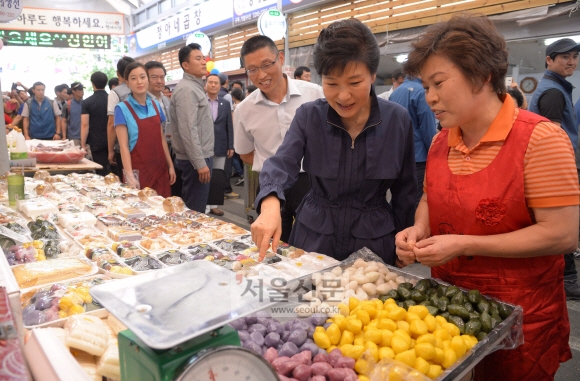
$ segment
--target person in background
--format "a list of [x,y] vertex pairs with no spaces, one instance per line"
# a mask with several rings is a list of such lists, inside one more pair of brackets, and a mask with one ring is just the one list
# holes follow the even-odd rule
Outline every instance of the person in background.
[[255,85],[248,85],[246,89],[246,94],[245,96],[247,97],[253,92],[258,89],[257,88]]
[[[567,133],[575,153],[577,163],[580,156],[580,150],[578,146],[578,126],[580,122],[576,118],[572,98],[572,92],[574,87],[566,78],[573,75],[579,60],[580,45],[570,38],[565,38],[556,41],[546,47],[545,66],[547,70],[535,90],[529,105],[529,110],[550,120],[561,127]],[[578,275],[574,259],[574,253],[565,254],[564,286],[568,300],[580,300],[580,287],[578,283]],[[580,165],[576,169],[580,174]]]
[[[234,152],[234,154],[231,160],[233,169],[232,173],[230,177],[238,177],[238,179],[234,185],[239,186],[243,185],[244,181],[244,175],[243,166],[242,162],[238,153]],[[234,103],[233,107],[234,111],[237,105],[242,102],[245,98],[241,89],[237,88],[233,88],[231,92],[232,99]],[[232,113],[233,116],[233,110]],[[231,184],[230,187],[231,190]]]
[[[229,85],[228,75],[224,73],[219,73],[218,76],[220,80],[221,87],[220,88],[219,95],[230,103],[230,106],[232,106],[232,101],[231,96],[228,91]],[[232,110],[233,112],[233,107]]]
[[84,93],[84,86],[79,82],[75,82],[71,84],[72,98],[67,101],[63,107],[61,117],[61,129],[63,133],[63,139],[73,140],[74,144],[77,146],[81,146],[81,119],[82,105]]
[[243,93],[243,83],[239,80],[233,80],[230,85],[230,95],[232,91],[237,88],[238,89],[240,89]]
[[108,160],[107,128],[108,120],[107,111],[108,95],[105,89],[107,82],[107,75],[98,71],[91,75],[91,81],[94,92],[91,96],[84,100],[82,104],[81,117],[81,136],[80,143],[81,147],[87,151],[87,156],[93,161],[99,164],[104,168],[97,170],[96,173],[104,176],[110,173],[110,164]]
[[203,78],[206,73],[206,61],[199,44],[191,43],[180,49],[178,55],[180,65],[184,71],[183,78],[174,89],[172,93],[170,108],[170,115],[172,123],[172,146],[176,156],[176,166],[182,173],[182,197],[187,207],[201,213],[205,212],[209,193],[212,164],[212,158],[214,154],[214,127],[212,114],[204,87]]
[[157,61],[150,61],[145,64],[149,80],[149,86],[148,91],[160,104],[167,119],[162,125],[168,144],[170,144],[171,130],[170,118],[168,117],[169,113],[170,102],[169,98],[164,95],[162,91],[164,90],[165,86],[166,70],[163,64]]
[[54,103],[55,107],[58,107],[58,109],[62,114],[62,110],[65,106],[68,100],[70,100],[72,93],[68,90],[70,90],[69,86],[66,84],[60,84],[62,85],[58,85],[54,88],[55,96]]
[[[57,118],[57,125],[62,129],[63,122],[62,121],[62,117],[63,109],[66,107],[67,103],[71,98],[72,92],[67,84],[57,85],[54,89],[55,94],[55,98],[53,101],[53,105],[55,114],[61,114]],[[66,138],[63,130],[63,139]]]
[[434,139],[428,155],[424,195],[415,215],[414,225],[396,235],[397,255],[404,264],[419,262],[431,268],[431,277],[469,290],[478,289],[482,294],[522,306],[524,343],[513,350],[499,350],[487,356],[475,368],[473,380],[552,381],[561,363],[572,357],[568,342],[570,330],[563,282],[564,254],[577,247],[580,189],[574,164],[574,151],[564,131],[545,118],[516,107],[511,97],[506,94],[505,76],[509,65],[506,42],[491,20],[482,15],[456,15],[448,21],[431,25],[413,43],[403,70],[409,75],[420,76],[426,92],[426,101],[444,129]]
[[[171,196],[170,185],[174,182],[176,177],[173,164],[161,125],[165,120],[165,116],[158,101],[148,96],[148,79],[146,67],[142,63],[134,62],[128,65],[123,76],[130,91],[129,96],[115,107],[114,119],[115,127],[118,138],[124,165],[125,181],[130,185],[140,188],[149,187],[155,190],[160,196],[167,197]],[[134,170],[138,170],[138,179],[134,175]]]
[[13,120],[17,115],[17,110],[19,107],[18,101],[15,99],[11,99],[7,96],[3,97],[4,112],[5,124],[12,124]]
[[512,97],[518,108],[525,110],[527,110],[527,101],[525,97],[522,92],[518,88],[514,86],[509,86],[511,87],[507,88],[507,93]]
[[23,133],[26,140],[34,139],[47,140],[62,140],[63,135],[61,131],[61,126],[57,123],[60,116],[60,110],[57,111],[53,106],[53,102],[49,99],[45,97],[45,85],[41,82],[35,82],[31,89],[35,95],[24,104],[22,115],[23,119]]
[[[298,179],[301,163],[313,187],[300,204],[289,243],[304,250],[325,254],[341,261],[365,246],[378,255],[388,264],[395,264],[395,233],[412,225],[416,187],[412,124],[406,110],[397,104],[377,99],[373,84],[375,80],[380,58],[380,52],[376,39],[369,28],[357,19],[348,19],[332,23],[320,33],[314,48],[313,59],[316,72],[320,74],[325,98],[304,104],[298,108],[289,130],[275,155],[266,160],[260,172],[260,192],[254,202],[261,214],[251,226],[252,238],[260,250],[260,260],[264,258],[272,237],[272,248],[275,253],[281,231],[280,208],[288,201],[283,190],[288,189]],[[392,194],[391,204],[385,199],[388,189]],[[243,105],[254,103],[246,101],[236,109],[236,114]]]
[[[260,89],[253,92],[241,103],[236,108],[234,115],[234,143],[235,151],[239,153],[243,162],[252,165],[252,171],[260,172],[266,159],[274,155],[282,143],[298,108],[303,104],[324,97],[321,87],[309,82],[291,79],[283,73],[284,53],[278,49],[273,41],[268,36],[254,36],[244,42],[241,51],[241,58],[249,78]],[[302,171],[291,188],[286,190],[284,196],[286,201],[282,210],[282,239],[285,243],[289,241],[298,206],[310,189],[310,182],[307,174]]]
[[27,90],[17,89],[15,98],[18,102],[19,103],[19,107],[17,110],[15,117],[13,118],[12,125],[20,128],[23,129],[22,123],[23,119],[22,115],[21,115],[24,107],[24,103],[29,99],[29,94]]
[[391,95],[397,88],[399,86],[404,82],[405,78],[405,77],[401,69],[395,69],[392,74],[392,88],[387,91],[378,95],[378,97],[383,98],[381,99],[389,100],[389,99]]
[[419,78],[415,77],[407,76],[401,85],[399,85],[391,95],[389,100],[399,104],[407,109],[413,125],[414,135],[414,142],[415,162],[417,178],[417,191],[416,206],[418,206],[423,193],[423,187],[427,156],[432,140],[437,132],[437,128],[435,116],[425,101],[425,91]]
[[119,146],[117,142],[116,130],[114,127],[114,118],[115,108],[118,103],[126,100],[130,93],[130,90],[123,75],[128,65],[134,61],[131,57],[123,56],[117,63],[117,77],[119,81],[119,85],[114,87],[109,93],[107,110],[108,118],[107,136],[108,144],[108,159],[111,166],[111,171],[121,179],[123,178],[123,164]]
[[217,207],[224,204],[224,197],[233,198],[231,194],[231,184],[229,194],[225,193],[226,185],[226,181],[229,181],[229,176],[225,176],[224,169],[227,158],[231,158],[234,152],[233,147],[233,132],[231,107],[227,101],[218,95],[220,88],[220,78],[215,74],[210,74],[206,79],[206,87],[207,98],[212,114],[214,125],[214,151],[212,173],[206,213],[222,216],[225,213]]
[[294,79],[299,80],[301,80],[309,82],[311,81],[311,73],[310,69],[306,66],[299,66],[294,72]]
[[111,77],[113,78],[109,79],[108,84],[109,89],[112,90],[119,85],[119,79],[116,77]]
[[171,93],[172,95],[171,89],[167,86],[165,86],[163,90],[163,95],[167,97],[167,98],[171,98]]

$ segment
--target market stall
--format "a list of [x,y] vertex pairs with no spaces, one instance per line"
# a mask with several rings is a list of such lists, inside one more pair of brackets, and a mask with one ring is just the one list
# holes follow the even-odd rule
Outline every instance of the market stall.
[[13,352],[23,351],[33,377],[44,380],[135,380],[198,379],[192,376],[209,373],[212,380],[238,379],[257,380],[376,380],[391,379],[414,380],[460,380],[485,356],[496,349],[516,347],[522,340],[521,330],[522,308],[480,295],[477,290],[463,290],[433,279],[423,279],[382,263],[378,257],[364,248],[341,263],[322,254],[306,252],[284,244],[259,264],[249,232],[235,225],[186,209],[181,198],[162,198],[149,188],[138,191],[125,186],[113,175],[76,174],[51,176],[46,172],[38,172],[25,183],[26,200],[20,200],[15,207],[0,206],[0,231],[4,255],[0,255],[0,271],[10,286],[9,298],[17,345]]

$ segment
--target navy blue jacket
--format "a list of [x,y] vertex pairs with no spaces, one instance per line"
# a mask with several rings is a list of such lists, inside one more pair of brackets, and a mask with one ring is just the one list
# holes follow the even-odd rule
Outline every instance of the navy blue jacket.
[[425,97],[425,92],[420,79],[407,77],[404,81],[391,95],[389,100],[399,104],[407,109],[413,125],[414,133],[414,140],[415,158],[416,162],[426,162],[429,149],[434,136],[437,132],[435,115],[426,102]]
[[[323,98],[299,107],[282,144],[274,156],[266,160],[260,175],[260,192],[255,203],[259,208],[261,200],[267,195],[274,194],[284,203],[284,189],[290,188],[297,180],[302,158],[304,171],[309,175],[312,188],[299,207],[289,243],[304,250],[322,253],[341,260],[357,250],[366,246],[390,264],[394,263],[395,253],[394,237],[397,232],[412,225],[414,221],[416,186],[415,161],[413,143],[413,128],[407,111],[399,105],[376,97],[373,89],[371,96],[372,102],[370,116],[362,132],[353,141],[345,129],[340,117]],[[389,205],[386,200],[386,193],[389,188],[393,196]]]
[[549,70],[548,69],[545,73],[533,95],[529,107],[529,111],[533,112],[540,115],[538,102],[542,94],[549,89],[556,88],[563,94],[566,101],[566,106],[563,113],[560,125],[566,132],[571,142],[575,152],[577,155],[578,145],[578,125],[579,121],[576,118],[572,97],[573,85],[558,74]]
[[231,108],[230,102],[218,95],[218,111],[216,120],[214,122],[214,156],[227,156],[227,150],[233,150],[233,126]]

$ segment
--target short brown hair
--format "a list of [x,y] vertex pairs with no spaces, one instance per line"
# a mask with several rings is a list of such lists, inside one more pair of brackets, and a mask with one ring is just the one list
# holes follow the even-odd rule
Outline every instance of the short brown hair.
[[506,94],[505,79],[508,66],[508,55],[505,40],[488,18],[482,15],[475,15],[463,14],[454,16],[448,21],[435,24],[427,28],[412,44],[412,50],[403,66],[406,74],[414,76],[419,75],[422,68],[429,57],[434,54],[440,54],[453,62],[472,83],[474,90],[479,91],[488,80],[496,94]]

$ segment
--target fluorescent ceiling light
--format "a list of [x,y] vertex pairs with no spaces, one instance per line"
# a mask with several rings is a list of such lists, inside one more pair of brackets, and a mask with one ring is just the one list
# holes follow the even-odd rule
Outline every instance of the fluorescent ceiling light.
[[402,54],[395,57],[395,58],[398,63],[402,63],[407,60],[408,56],[407,54]]
[[571,36],[565,36],[553,38],[549,38],[544,40],[544,44],[547,45],[549,45],[556,41],[561,39],[564,38],[569,38],[573,40],[578,43],[580,43],[580,35],[575,35]]

